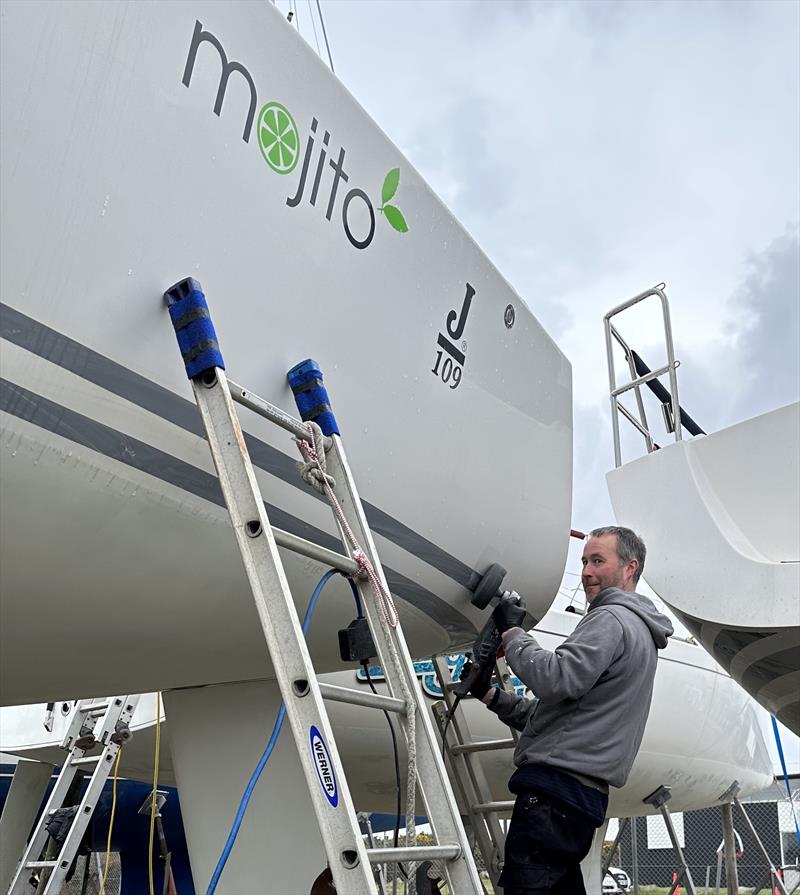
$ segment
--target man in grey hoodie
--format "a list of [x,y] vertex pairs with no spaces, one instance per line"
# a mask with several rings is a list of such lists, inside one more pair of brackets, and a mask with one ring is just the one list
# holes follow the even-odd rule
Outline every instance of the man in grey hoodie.
[[490,688],[490,675],[478,680],[471,690],[505,723],[522,732],[514,755],[515,770],[508,787],[517,797],[506,841],[504,869],[500,881],[506,895],[586,895],[579,863],[589,852],[595,829],[603,824],[607,807],[609,786],[623,787],[639,748],[651,702],[658,649],[664,648],[673,631],[670,621],[647,599],[634,592],[644,566],[646,547],[639,537],[627,528],[613,526],[592,530],[584,548],[582,581],[589,608],[571,635],[553,652],[544,649],[522,627],[525,611],[504,600],[492,614],[502,636],[507,662],[536,698],[532,700]]

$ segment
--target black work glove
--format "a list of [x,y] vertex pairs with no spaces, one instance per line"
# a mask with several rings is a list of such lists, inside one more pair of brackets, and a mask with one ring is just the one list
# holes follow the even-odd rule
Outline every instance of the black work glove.
[[492,613],[492,618],[498,630],[501,634],[514,627],[522,627],[526,614],[526,610],[522,607],[513,603],[509,600],[501,600]]
[[490,689],[494,667],[491,665],[481,668],[468,659],[462,668],[460,679],[467,682],[474,674],[474,680],[471,681],[469,687],[469,693],[477,699],[481,699]]

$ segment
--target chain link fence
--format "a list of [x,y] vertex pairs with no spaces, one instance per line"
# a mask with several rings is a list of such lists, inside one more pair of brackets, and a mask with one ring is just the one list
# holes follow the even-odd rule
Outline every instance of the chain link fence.
[[[660,814],[632,819],[623,830],[611,866],[625,871],[620,876],[623,892],[627,878],[631,891],[636,878],[643,893],[664,891],[669,892],[679,872],[679,859],[672,845],[665,822]],[[670,813],[676,835],[698,895],[728,895],[722,809],[718,806],[702,810]],[[788,798],[746,802],[743,806],[762,846],[774,866],[781,869],[788,893],[798,888],[800,853],[792,808],[800,817],[800,786],[793,793],[792,803]],[[739,890],[748,893],[765,892],[771,895],[769,863],[738,807],[733,806],[733,815]],[[606,848],[608,852],[620,828],[620,821],[614,820],[609,825]]]
[[[642,895],[670,892],[679,869],[679,860],[672,846],[665,822],[659,814],[631,819],[619,837],[618,848],[611,861],[612,874],[617,877],[618,891],[633,891],[636,881]],[[729,895],[724,851],[722,811],[719,806],[691,812],[672,812],[670,816],[698,895]],[[773,864],[782,869],[784,884],[789,893],[800,892],[800,849],[795,828],[795,815],[800,819],[800,780],[793,787],[791,803],[787,797],[745,802],[744,807],[757,835]],[[733,812],[739,889],[743,893],[774,895],[769,883],[769,866],[754,836],[738,809],[734,807]],[[73,877],[63,886],[61,895],[100,895],[100,884],[105,863],[105,853],[94,853],[86,857],[78,857]],[[112,851],[103,895],[119,895],[121,888],[121,862],[118,854]],[[623,822],[612,818],[606,836],[606,853],[610,850]],[[475,857],[486,891],[492,891],[480,852],[476,848]],[[378,834],[373,844],[378,847],[393,845],[387,834]],[[419,844],[432,844],[432,838],[424,833],[419,836]],[[604,892],[610,892],[612,884],[607,876]],[[401,836],[399,845],[404,845],[405,837]]]
[[[102,853],[92,853],[86,856],[81,855],[77,857],[72,877],[62,887],[60,895],[101,895],[101,883],[105,866],[106,854]],[[121,888],[122,876],[120,856],[115,852],[110,852],[109,865],[103,890],[103,895],[119,895]]]

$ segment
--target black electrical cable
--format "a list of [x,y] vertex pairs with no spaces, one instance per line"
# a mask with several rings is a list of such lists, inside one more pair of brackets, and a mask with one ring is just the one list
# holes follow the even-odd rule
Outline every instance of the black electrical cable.
[[[396,784],[396,814],[393,838],[394,847],[397,848],[399,843],[399,835],[400,819],[402,811],[401,798],[401,783],[400,774],[399,757],[396,734],[390,717],[387,711],[383,712],[390,730],[392,742]],[[369,672],[369,664],[368,660],[363,660],[361,664],[364,670],[368,683],[374,695],[378,695],[377,691],[375,687]],[[409,877],[400,863],[399,866],[402,874],[407,878]]]
[[[382,710],[391,734],[396,784],[396,811],[394,832],[393,837],[394,847],[398,848],[400,819],[402,813],[401,794],[401,784],[398,748],[396,734],[390,717],[387,711]],[[341,574],[348,580],[355,600],[357,611],[357,618],[362,619],[364,615],[359,592],[352,577],[343,572]],[[361,663],[370,688],[374,695],[378,694],[369,672],[369,660],[362,660]],[[399,866],[401,873],[407,880],[408,875],[400,863]]]
[[[447,742],[447,734],[450,724],[461,701],[465,697],[466,693],[456,695],[455,700],[451,709],[447,711],[446,716],[445,723],[442,730],[442,757],[443,763],[447,766],[448,751]],[[468,663],[472,658],[472,653],[468,652],[464,656]],[[443,686],[448,685],[444,681]]]
[[353,596],[355,601],[358,619],[364,618],[363,609],[359,592],[352,577],[348,574],[340,570],[339,573],[347,580],[350,585]]
[[[399,763],[399,757],[396,734],[390,717],[387,711],[383,710],[384,717],[386,718],[391,734],[395,770],[396,786],[396,820],[393,839],[394,847],[398,847],[400,818],[402,809],[401,802],[401,785]],[[364,659],[361,663],[373,694],[378,695],[377,691],[375,687],[369,672],[369,661]]]

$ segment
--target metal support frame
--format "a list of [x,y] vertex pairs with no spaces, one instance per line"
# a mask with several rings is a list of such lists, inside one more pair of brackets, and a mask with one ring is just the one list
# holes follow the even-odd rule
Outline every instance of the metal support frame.
[[736,843],[733,816],[733,807],[732,802],[726,802],[721,805],[722,816],[724,855],[726,874],[726,886],[728,895],[739,895],[738,871],[736,853]]
[[[438,656],[432,660],[444,697],[443,701],[435,704],[433,710],[442,736],[447,724],[447,741],[444,745],[452,777],[457,785],[462,807],[468,816],[487,871],[496,891],[503,864],[506,833],[500,822],[500,815],[510,815],[514,808],[515,800],[494,800],[479,755],[485,752],[516,748],[519,734],[512,729],[510,738],[487,741],[473,741],[464,713],[454,712],[453,685],[450,679],[450,669],[444,657]],[[511,675],[504,658],[496,661],[495,677],[503,689],[509,690]]]
[[[358,821],[363,827],[367,839],[368,849],[376,849],[374,833],[371,822],[371,814],[368,812],[358,812],[357,817]],[[384,864],[379,866],[379,873],[376,881],[379,893],[379,895],[385,895],[386,875],[386,865]]]
[[[45,806],[34,829],[8,891],[9,895],[58,895],[85,833],[106,781],[110,775],[120,748],[130,737],[128,726],[139,700],[139,695],[112,697],[96,703],[93,699],[80,700],[75,706],[61,746],[68,754]],[[50,838],[46,826],[53,814],[62,807],[81,767],[94,764],[94,768],[65,839],[53,858],[39,859]],[[43,874],[35,888],[31,881],[31,870],[41,870]],[[99,746],[100,753],[92,755],[85,754]]]
[[761,840],[744,807],[736,794],[732,800],[734,805],[739,809],[751,834],[756,842],[757,847],[768,866],[769,880],[772,891],[777,888],[781,895],[788,895],[786,887]]
[[[655,446],[647,420],[640,386],[665,374],[669,375],[671,399],[671,414],[674,421],[674,441],[682,441],[682,430],[677,378],[677,369],[680,363],[675,360],[669,305],[663,282],[627,300],[605,314],[604,323],[607,357],[615,463],[616,468],[622,464],[619,418],[620,412],[643,435],[648,453],[653,451]],[[658,298],[661,304],[667,354],[667,364],[643,376],[637,374],[630,347],[613,324],[612,319],[624,311],[653,296]],[[621,385],[617,385],[613,348],[614,340],[623,348],[632,380]],[[634,390],[640,419],[636,419],[620,402],[619,397],[630,390]]]
[[[455,755],[445,747],[451,778],[455,784],[462,813],[468,818],[475,842],[483,858],[485,867],[496,890],[503,863],[503,848],[505,837],[498,818],[499,813],[513,810],[513,802],[502,803],[498,802],[493,803],[488,799],[489,787],[481,762],[474,753],[462,752]],[[448,729],[448,743],[471,735],[463,720],[454,718],[447,726],[448,711],[447,702],[434,703],[433,710],[441,735]]]
[[671,791],[669,787],[662,785],[643,800],[644,804],[649,804],[656,808],[663,817],[673,849],[679,862],[678,871],[678,883],[686,888],[687,895],[696,895],[696,890],[692,876],[686,861],[675,830],[670,813],[667,807],[667,803],[671,797]]
[[601,880],[603,880],[610,867],[617,852],[622,837],[630,825],[630,818],[626,818],[619,824],[617,834],[606,857],[601,864]]
[[640,895],[639,890],[639,877],[638,854],[638,845],[637,816],[630,817],[631,825],[631,841],[633,888],[634,895]]
[[7,892],[18,867],[20,856],[24,853],[30,831],[32,830],[54,771],[54,765],[42,762],[20,759],[16,765],[0,818],[0,892]]
[[[361,577],[354,578],[390,693],[387,698],[318,683],[277,547],[279,539],[271,526],[249,456],[234,402],[241,404],[301,439],[310,439],[308,426],[231,380],[220,367],[212,367],[191,381],[283,700],[337,890],[352,895],[378,895],[371,863],[444,859],[444,871],[451,892],[480,895],[481,886],[476,868],[408,649],[400,627],[386,627],[370,584]],[[375,850],[365,846],[325,706],[324,698],[393,711],[408,739],[407,717],[414,712],[418,786],[437,845]],[[336,434],[325,439],[327,471],[334,481],[333,490],[349,527],[388,593],[388,588],[340,437]],[[328,551],[283,533],[280,539],[283,546],[351,573],[356,569],[350,539],[343,539],[347,556]],[[410,704],[402,694],[411,693]]]
[[[800,887],[800,864],[796,863],[792,864],[782,865],[780,869],[782,873],[782,880],[786,886],[786,871],[791,869],[796,880],[791,889],[787,889],[788,895],[794,895]],[[758,895],[754,891],[753,895]]]
[[[171,865],[172,858],[165,835],[161,810],[168,799],[168,792],[156,789],[156,793],[154,818],[156,835],[158,840],[160,857],[163,863],[163,878],[161,895],[168,895],[171,883],[174,890],[174,882]],[[151,792],[145,799],[137,813],[140,815],[149,817],[152,811],[153,793]]]

